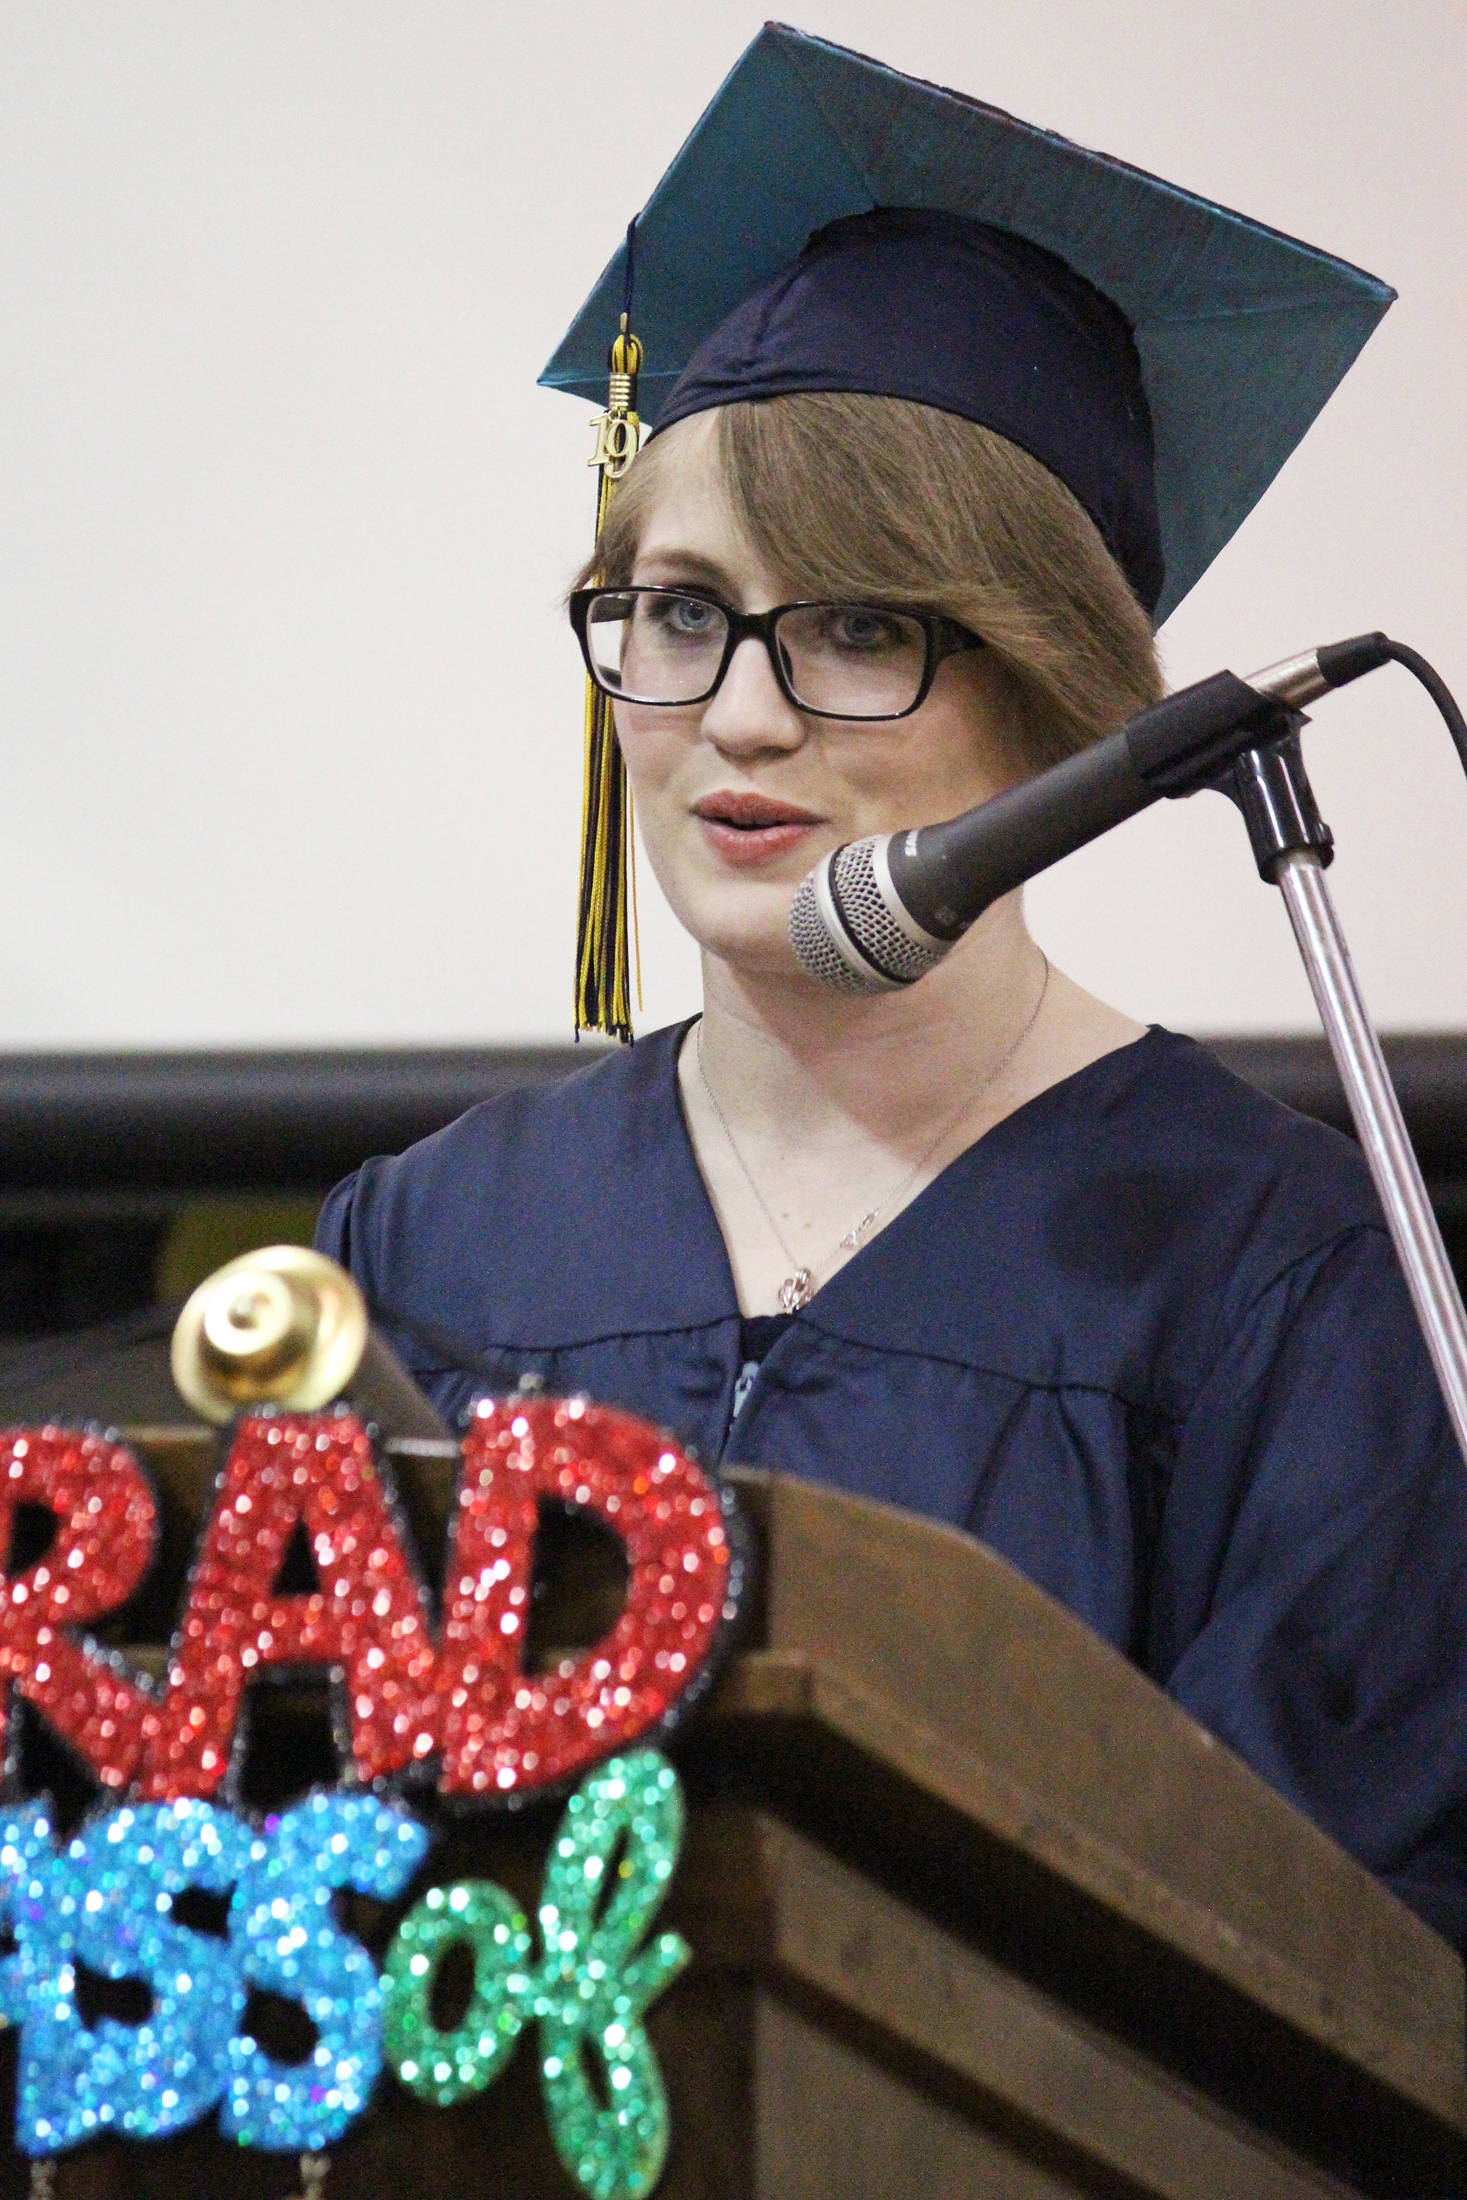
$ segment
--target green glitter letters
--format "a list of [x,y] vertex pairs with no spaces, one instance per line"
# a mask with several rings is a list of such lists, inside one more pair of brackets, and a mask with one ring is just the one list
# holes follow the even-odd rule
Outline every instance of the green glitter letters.
[[[403,1921],[386,1960],[383,2013],[385,2052],[406,2087],[442,2107],[490,2084],[526,2023],[539,2022],[542,2089],[550,2128],[560,2159],[590,2200],[643,2200],[658,2181],[668,2148],[669,2116],[660,2071],[642,2022],[646,2009],[687,1963],[691,1951],[675,1932],[645,1938],[667,1891],[681,1845],[684,1811],[676,1772],[656,1751],[641,1750],[608,1760],[572,1796],[552,1844],[538,1907],[543,1959],[535,1966],[528,1923],[505,1890],[486,1881],[432,1890]],[[430,1996],[438,1965],[456,1942],[470,1946],[476,1967],[469,2007],[454,2033],[440,2033],[431,2019]],[[601,2062],[609,2107],[596,2100],[582,2058],[589,2051]],[[615,1885],[608,1894],[607,1877],[620,1850]]]

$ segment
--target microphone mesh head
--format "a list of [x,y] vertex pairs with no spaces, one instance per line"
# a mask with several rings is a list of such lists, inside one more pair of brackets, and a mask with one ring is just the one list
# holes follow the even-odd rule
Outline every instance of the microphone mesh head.
[[832,894],[848,933],[860,949],[890,980],[909,985],[935,966],[947,949],[930,947],[913,938],[893,917],[881,892],[873,861],[874,840],[869,837],[840,847],[833,858]]
[[[870,995],[913,982],[935,966],[942,953],[913,940],[893,918],[880,891],[872,860],[872,838],[844,845],[825,861],[830,890],[848,944],[844,953],[836,942],[816,891],[814,872],[801,882],[791,910],[789,935],[797,958],[804,970],[822,984],[851,995]],[[869,974],[851,966],[856,950],[876,966]]]
[[801,882],[792,906],[789,923],[789,935],[797,960],[808,975],[827,987],[853,995],[872,994],[886,990],[874,975],[868,980],[850,967],[832,941],[820,908],[812,876],[808,876]]

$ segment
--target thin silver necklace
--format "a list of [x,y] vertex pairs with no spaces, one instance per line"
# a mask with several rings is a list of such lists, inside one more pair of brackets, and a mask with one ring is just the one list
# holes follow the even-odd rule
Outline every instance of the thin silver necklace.
[[707,1075],[702,1048],[702,1024],[700,1020],[695,1038],[696,1061],[702,1086],[733,1157],[791,1270],[777,1291],[780,1305],[785,1314],[794,1314],[807,1305],[818,1287],[818,1275],[840,1250],[855,1251],[879,1219],[912,1184],[963,1114],[992,1086],[1013,1061],[1036,1024],[1046,998],[1051,971],[1047,955],[1041,951],[1044,966],[1042,983],[1033,1009],[1014,1041],[974,1089],[964,1095],[957,1109],[947,1116],[912,1168],[876,1205],[866,1210],[831,1246],[814,1268],[798,1260],[746,1162]]

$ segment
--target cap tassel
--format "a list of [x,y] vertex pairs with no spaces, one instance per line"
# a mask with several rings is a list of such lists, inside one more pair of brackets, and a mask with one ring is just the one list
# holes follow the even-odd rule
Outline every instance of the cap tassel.
[[[582,826],[575,987],[575,1029],[600,1031],[629,1043],[632,1039],[630,991],[631,963],[635,960],[639,1008],[641,989],[636,910],[632,800],[614,724],[612,701],[587,677]],[[598,537],[615,487],[640,446],[640,423],[635,407],[642,347],[623,312],[620,331],[611,348],[607,410],[593,419],[597,442],[589,463],[599,469],[596,523]]]

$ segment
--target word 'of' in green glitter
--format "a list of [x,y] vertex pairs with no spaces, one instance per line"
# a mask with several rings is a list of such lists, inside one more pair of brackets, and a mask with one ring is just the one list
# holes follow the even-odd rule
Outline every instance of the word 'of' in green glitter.
[[[383,1980],[384,2047],[403,2084],[423,2099],[444,2107],[487,2086],[500,2071],[525,2024],[539,2022],[541,2084],[552,2137],[565,2168],[592,2200],[642,2200],[654,2187],[665,2163],[670,2119],[660,2071],[641,2019],[649,2005],[689,1961],[691,1950],[675,1932],[645,1938],[668,1889],[682,1841],[683,1805],[676,1772],[656,1751],[644,1750],[613,1758],[587,1778],[570,1800],[551,1847],[538,1908],[542,1956],[536,1965],[528,1922],[505,1889],[486,1881],[432,1889],[404,1920],[388,1954]],[[465,2016],[450,2034],[436,2029],[429,2006],[434,1980],[450,1947],[466,1944],[474,1960],[474,1983]],[[582,2047],[597,2054],[610,2106],[598,2103],[583,2062]]]

